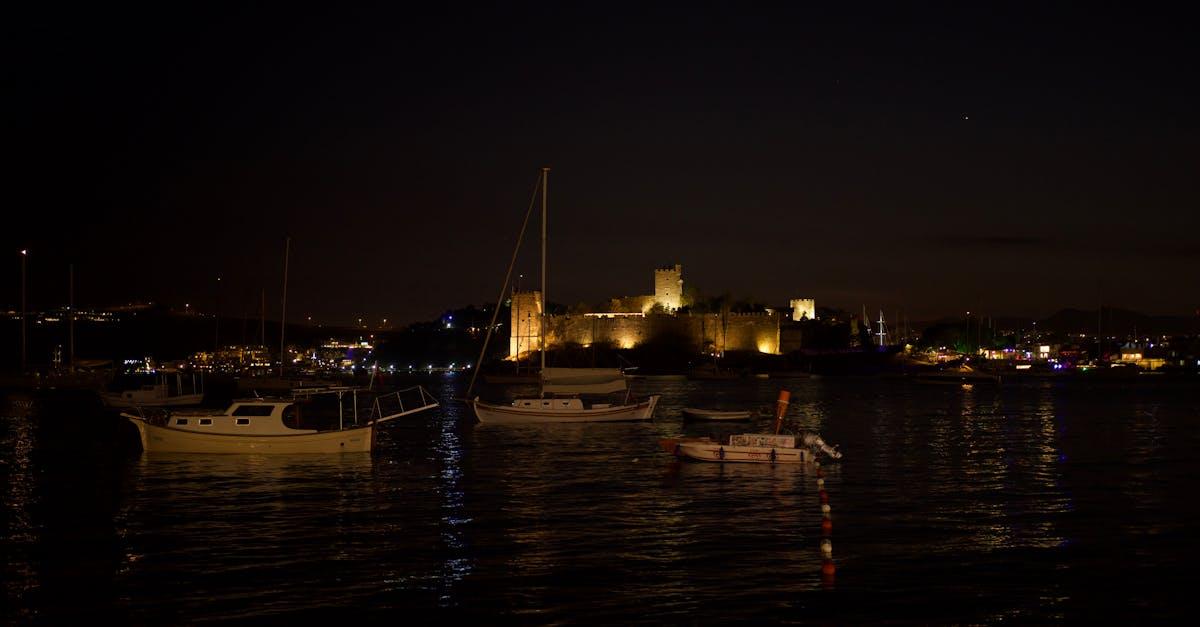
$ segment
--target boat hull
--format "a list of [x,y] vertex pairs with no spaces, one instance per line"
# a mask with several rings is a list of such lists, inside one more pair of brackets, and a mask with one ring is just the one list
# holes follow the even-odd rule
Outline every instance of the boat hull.
[[660,396],[654,395],[644,402],[636,404],[594,409],[546,410],[538,408],[529,408],[490,404],[476,400],[472,402],[477,419],[483,424],[533,424],[603,422],[625,422],[650,420]]
[[232,435],[201,433],[153,425],[139,419],[125,416],[138,429],[143,451],[147,452],[196,453],[220,454],[224,453],[283,454],[328,454],[362,452],[370,452],[372,444],[374,425],[343,430],[293,435]]
[[747,421],[752,417],[752,412],[748,411],[722,411],[688,408],[684,408],[682,412],[685,420],[692,421]]
[[811,452],[806,449],[739,446],[722,445],[716,442],[693,442],[681,441],[676,444],[674,452],[677,456],[698,461],[724,463],[748,463],[793,464],[811,463],[813,459]]

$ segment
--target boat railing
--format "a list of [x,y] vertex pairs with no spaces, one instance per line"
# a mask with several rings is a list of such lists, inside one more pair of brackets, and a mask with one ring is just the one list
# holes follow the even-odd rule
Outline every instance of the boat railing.
[[386,394],[376,396],[367,416],[367,424],[385,421],[419,412],[428,409],[437,408],[439,404],[435,397],[419,385]]

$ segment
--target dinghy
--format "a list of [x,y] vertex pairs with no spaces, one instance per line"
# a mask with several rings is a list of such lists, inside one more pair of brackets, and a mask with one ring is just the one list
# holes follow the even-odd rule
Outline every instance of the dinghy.
[[743,410],[730,411],[698,408],[684,408],[682,411],[684,420],[693,421],[748,421],[754,412]]

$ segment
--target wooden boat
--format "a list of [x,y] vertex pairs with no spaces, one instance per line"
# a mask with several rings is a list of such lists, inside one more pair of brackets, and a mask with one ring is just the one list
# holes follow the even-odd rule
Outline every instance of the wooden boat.
[[[349,387],[309,388],[289,399],[247,399],[235,401],[223,412],[200,411],[148,413],[141,408],[121,414],[138,429],[143,451],[150,453],[164,452],[183,453],[247,453],[268,454],[368,452],[373,448],[375,429],[382,423],[439,406],[437,402],[420,386],[374,398],[367,418],[360,423],[358,416],[358,389]],[[304,415],[318,395],[329,395],[337,399],[336,426],[325,417]],[[347,425],[345,401],[347,396],[352,400],[351,425]],[[306,420],[312,428],[303,428]]]
[[685,420],[704,421],[748,421],[755,412],[743,410],[727,411],[710,409],[694,408],[684,408],[682,412]]

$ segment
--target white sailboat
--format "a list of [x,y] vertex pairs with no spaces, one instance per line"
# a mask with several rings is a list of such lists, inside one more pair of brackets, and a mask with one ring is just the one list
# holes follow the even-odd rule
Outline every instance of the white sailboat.
[[[538,398],[518,398],[508,405],[485,403],[476,398],[471,402],[479,422],[486,424],[558,423],[579,422],[612,422],[650,420],[660,396],[654,395],[641,402],[629,403],[628,390],[624,375],[617,369],[585,368],[542,368],[542,396]],[[580,394],[610,394],[622,391],[627,392],[623,403],[585,402]],[[547,394],[571,395],[546,397]]]
[[[617,369],[585,368],[546,368],[546,317],[547,313],[546,258],[549,168],[543,168],[541,180],[542,204],[541,283],[542,309],[540,323],[541,395],[536,398],[518,398],[510,404],[497,404],[482,402],[477,395],[469,401],[480,424],[511,424],[638,421],[651,419],[660,396],[652,395],[644,400],[631,402],[625,376]],[[622,391],[626,392],[624,399],[617,403],[598,401],[585,402],[581,395],[615,394]],[[491,330],[495,325],[495,314],[475,369],[477,373],[485,354]],[[515,249],[501,294],[507,289],[517,251]],[[518,251],[524,232],[524,226],[516,244]],[[473,378],[467,394],[469,398],[474,382]],[[528,225],[528,211],[525,221]]]

